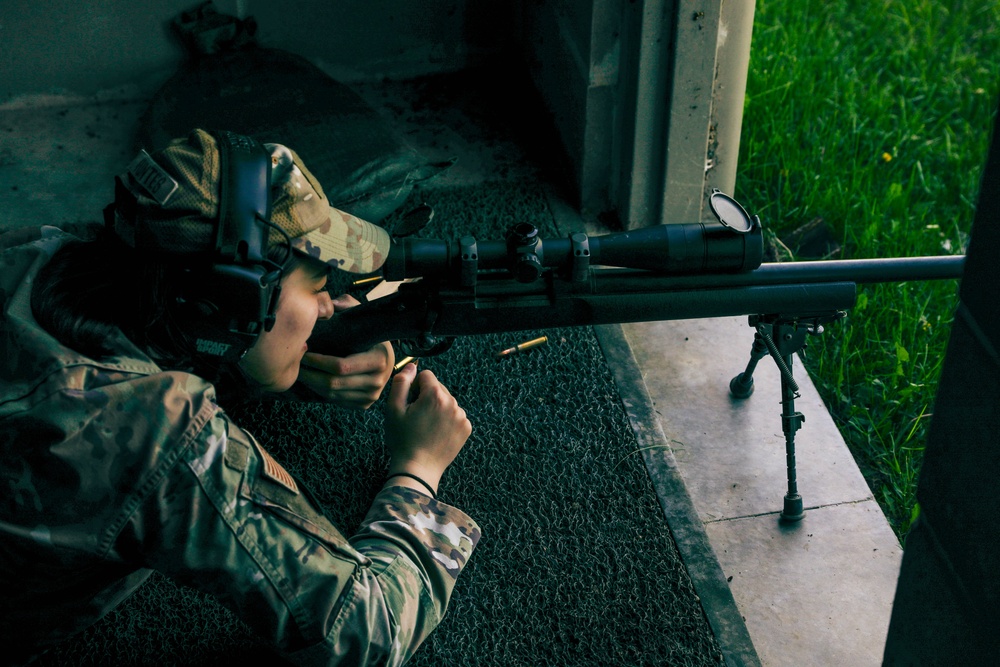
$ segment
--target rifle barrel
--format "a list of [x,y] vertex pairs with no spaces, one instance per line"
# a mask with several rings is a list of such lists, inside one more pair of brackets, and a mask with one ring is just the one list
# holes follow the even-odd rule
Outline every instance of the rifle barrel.
[[[763,263],[756,270],[740,273],[725,273],[705,275],[671,276],[625,269],[594,269],[592,274],[611,289],[632,289],[641,284],[640,289],[657,290],[707,289],[725,287],[837,282],[869,283],[951,279],[961,279],[964,266],[965,255],[937,256],[870,259],[805,261],[781,263]],[[635,280],[639,275],[647,275],[645,281]]]
[[919,280],[960,279],[964,268],[964,255],[938,256],[841,260],[808,261],[787,263],[763,263],[754,273],[759,272],[764,280],[772,279],[778,282],[820,282],[846,280],[858,283],[901,282]]

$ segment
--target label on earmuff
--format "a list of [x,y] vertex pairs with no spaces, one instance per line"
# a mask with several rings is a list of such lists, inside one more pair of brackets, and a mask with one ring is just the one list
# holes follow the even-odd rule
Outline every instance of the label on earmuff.
[[135,159],[128,165],[127,171],[132,177],[159,205],[163,206],[174,192],[178,189],[179,185],[145,150],[141,150]]
[[232,346],[228,344],[217,341],[209,340],[201,338],[196,338],[196,351],[201,354],[207,354],[224,358]]

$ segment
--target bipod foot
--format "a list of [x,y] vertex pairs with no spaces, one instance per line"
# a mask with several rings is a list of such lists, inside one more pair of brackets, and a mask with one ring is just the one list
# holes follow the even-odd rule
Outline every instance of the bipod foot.
[[804,514],[803,501],[800,495],[796,494],[789,494],[784,497],[784,504],[783,509],[780,515],[780,520],[787,523],[792,523],[800,521],[804,518]]
[[754,392],[754,379],[752,373],[743,372],[732,378],[729,386],[731,395],[735,398],[744,399],[749,397]]

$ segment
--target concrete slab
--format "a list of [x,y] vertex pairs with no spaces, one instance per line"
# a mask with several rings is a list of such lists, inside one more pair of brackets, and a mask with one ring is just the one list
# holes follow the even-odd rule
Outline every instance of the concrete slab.
[[[631,324],[623,326],[663,426],[698,512],[705,522],[781,511],[786,488],[785,440],[781,430],[780,375],[771,358],[761,360],[755,373],[755,392],[748,399],[734,399],[729,392],[729,380],[745,369],[754,337],[745,317],[734,317]],[[798,487],[806,508],[873,498],[869,489],[804,368],[796,359],[792,370],[802,392],[794,407],[806,417],[796,436]]]
[[773,514],[705,524],[706,530],[763,665],[771,667],[829,667],[881,665],[902,553],[875,500],[812,509],[803,523],[781,526]]
[[35,101],[21,100],[17,106],[0,106],[0,210],[4,211],[3,226],[74,223],[84,221],[100,221],[103,208],[113,199],[114,185],[113,176],[122,170],[134,156],[132,142],[138,117],[146,105],[145,101],[117,101],[81,104],[73,98],[45,97]]
[[[749,399],[732,399],[727,388],[732,377],[745,369],[754,334],[743,317],[630,324],[622,327],[643,376],[665,436],[671,441],[677,466],[705,528],[763,666],[880,665],[903,552],[798,357],[792,367],[802,393],[795,406],[807,418],[796,436],[798,484],[807,512],[798,524],[784,524],[778,520],[786,488],[785,443],[781,430],[780,375],[774,362],[765,357],[756,368],[754,393]],[[836,335],[834,325],[825,335]]]

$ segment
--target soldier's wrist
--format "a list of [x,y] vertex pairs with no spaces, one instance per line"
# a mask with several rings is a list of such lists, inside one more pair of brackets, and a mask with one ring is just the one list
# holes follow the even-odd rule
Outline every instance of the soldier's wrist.
[[426,478],[411,472],[404,470],[390,471],[386,481],[386,486],[402,486],[420,491],[429,494],[432,498],[436,498],[438,487],[439,479],[435,479],[433,482]]

